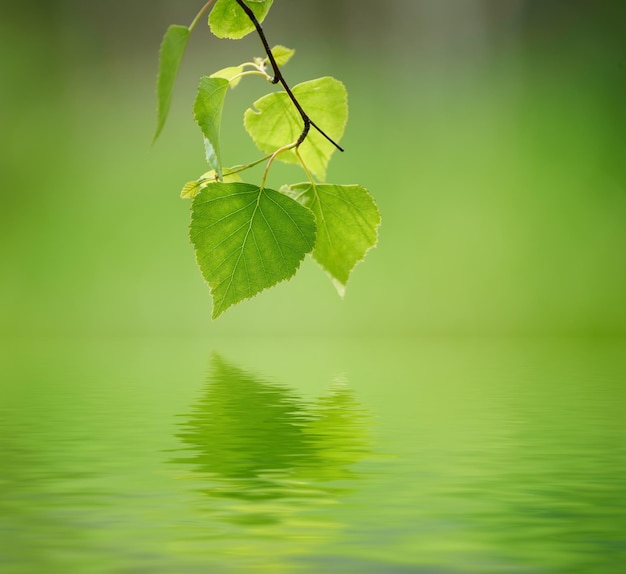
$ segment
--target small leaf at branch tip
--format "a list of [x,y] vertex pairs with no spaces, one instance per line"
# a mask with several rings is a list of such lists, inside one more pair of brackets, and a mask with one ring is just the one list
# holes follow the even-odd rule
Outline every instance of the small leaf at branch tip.
[[285,65],[293,56],[295,54],[295,50],[286,47],[281,45],[277,45],[271,48],[271,52],[278,66],[281,67]]
[[[207,186],[220,181],[216,170],[210,170],[201,175],[197,180],[186,183],[181,191],[180,197],[184,199],[195,197],[199,191]],[[241,178],[238,173],[227,173],[223,175],[222,182],[227,183],[242,182]],[[225,168],[227,171],[233,168]]]
[[184,199],[193,198],[197,194],[200,189],[200,185],[198,181],[192,181],[186,183],[181,190],[180,197]]

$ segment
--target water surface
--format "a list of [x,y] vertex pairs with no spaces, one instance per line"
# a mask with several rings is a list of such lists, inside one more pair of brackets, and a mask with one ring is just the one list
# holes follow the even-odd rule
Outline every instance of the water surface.
[[626,345],[624,341],[327,340],[243,339],[210,343],[196,340],[85,340],[5,342],[0,357],[0,570],[4,572],[432,572],[622,572],[626,557]]

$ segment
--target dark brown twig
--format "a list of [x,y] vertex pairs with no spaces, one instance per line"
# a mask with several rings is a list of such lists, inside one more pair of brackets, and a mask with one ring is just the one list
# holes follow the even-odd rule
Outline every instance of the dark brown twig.
[[272,67],[274,74],[272,84],[280,83],[283,87],[298,111],[304,123],[304,128],[297,141],[295,146],[299,146],[306,138],[311,127],[315,128],[319,133],[335,146],[338,150],[343,152],[345,150],[338,144],[310,119],[287,84],[272,53],[262,28],[254,13],[248,5],[242,0],[236,0],[254,25],[259,36]]

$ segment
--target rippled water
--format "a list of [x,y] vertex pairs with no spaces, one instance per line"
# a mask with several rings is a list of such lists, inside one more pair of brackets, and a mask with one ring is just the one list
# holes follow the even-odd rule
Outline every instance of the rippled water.
[[626,341],[597,341],[259,340],[234,341],[53,341],[5,342],[0,353],[0,572],[414,572],[443,573],[486,572],[625,572],[626,557]]

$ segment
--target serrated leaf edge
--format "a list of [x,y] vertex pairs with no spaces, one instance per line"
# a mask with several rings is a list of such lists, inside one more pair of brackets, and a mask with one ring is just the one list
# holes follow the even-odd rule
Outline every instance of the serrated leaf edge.
[[382,222],[382,215],[374,198],[367,188],[359,184],[334,184],[330,183],[314,184],[311,182],[304,182],[300,183],[286,185],[281,187],[280,192],[291,197],[309,210],[313,212],[318,230],[320,225],[314,211],[300,203],[299,198],[307,192],[304,191],[299,194],[292,188],[299,186],[305,186],[312,187],[319,203],[319,197],[316,190],[318,185],[333,185],[343,187],[358,187],[364,190],[372,201],[372,203],[378,216],[377,222],[374,228],[375,232],[375,242],[365,250],[361,258],[355,261],[348,273],[348,277],[344,284],[332,274],[316,256],[314,247],[311,253],[312,257],[329,278],[331,282],[337,291],[341,299],[345,297],[348,281],[349,281],[356,266],[364,261],[367,254],[373,249],[378,246],[379,238],[379,232]]
[[[208,286],[212,301],[212,320],[216,320],[221,315],[228,309],[238,304],[251,299],[282,282],[287,281],[294,277],[297,272],[300,268],[305,258],[314,251],[317,238],[317,222],[314,213],[308,207],[298,204],[306,209],[312,214],[315,227],[315,238],[309,251],[305,252],[299,260],[297,265],[291,274],[264,287],[249,297],[245,297],[234,303],[229,304],[225,307],[216,307],[214,289],[204,275],[198,257],[198,253],[191,237],[191,226],[193,222],[193,209],[196,199],[199,195],[197,194],[193,199],[191,206],[192,215],[189,227],[189,237],[194,253],[195,260],[204,281]],[[260,203],[261,194],[269,188],[260,189],[258,203]],[[250,221],[251,227],[258,204]],[[270,190],[278,193],[282,192],[275,190]]]

